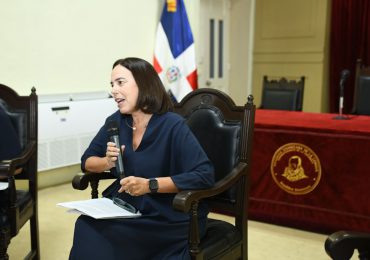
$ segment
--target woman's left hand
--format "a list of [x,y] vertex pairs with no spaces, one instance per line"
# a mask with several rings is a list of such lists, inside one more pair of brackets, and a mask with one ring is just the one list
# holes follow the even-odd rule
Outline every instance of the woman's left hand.
[[149,180],[145,178],[137,177],[133,176],[129,176],[120,180],[121,187],[118,192],[126,192],[132,196],[138,196],[143,195],[150,192],[149,187]]

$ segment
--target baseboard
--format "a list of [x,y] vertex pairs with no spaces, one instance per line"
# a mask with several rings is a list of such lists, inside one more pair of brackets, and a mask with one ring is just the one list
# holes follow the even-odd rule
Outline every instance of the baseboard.
[[71,184],[73,178],[77,173],[81,172],[80,165],[81,164],[75,164],[77,165],[73,165],[54,169],[45,171],[38,172],[38,185],[39,189],[45,188],[70,182]]

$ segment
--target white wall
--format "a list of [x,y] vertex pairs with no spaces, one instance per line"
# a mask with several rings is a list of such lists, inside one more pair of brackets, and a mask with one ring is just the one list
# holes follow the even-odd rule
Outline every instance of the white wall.
[[36,0],[32,1],[26,0],[0,1],[0,82],[13,88],[21,95],[29,94],[32,86],[36,87],[38,94],[82,92],[109,90],[110,70],[115,59],[131,56],[137,56],[152,61],[156,28],[163,5],[163,0],[146,0],[142,1],[130,0],[111,0],[107,1],[91,0]]
[[[156,30],[165,0],[105,0],[1,0],[0,5],[0,83],[10,86],[21,95],[28,95],[32,86],[36,87],[38,95],[65,93],[100,91],[109,91],[110,72],[113,62],[119,58],[131,56],[141,57],[151,62],[153,58],[153,54]],[[249,7],[251,0],[232,0],[231,15],[239,30],[230,32],[230,42],[236,42],[233,47],[244,49],[238,51],[236,56],[231,58],[235,72],[230,75],[230,94],[238,104],[244,104],[247,93],[248,78],[239,75],[247,75],[249,61],[251,57],[247,54],[249,34],[249,24],[248,19],[250,11]],[[196,56],[199,49],[201,32],[199,28],[200,14],[199,9],[201,0],[184,0],[195,42]]]

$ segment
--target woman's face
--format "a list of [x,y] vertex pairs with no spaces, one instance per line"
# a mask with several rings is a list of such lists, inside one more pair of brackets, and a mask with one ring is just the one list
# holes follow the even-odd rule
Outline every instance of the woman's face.
[[138,97],[139,90],[131,71],[120,65],[113,68],[111,75],[111,84],[112,88],[111,92],[113,97],[118,105],[119,110],[123,114],[131,114],[137,109],[135,109]]

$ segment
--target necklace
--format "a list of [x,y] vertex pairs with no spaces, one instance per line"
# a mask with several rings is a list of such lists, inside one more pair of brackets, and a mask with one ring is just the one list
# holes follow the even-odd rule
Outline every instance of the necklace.
[[137,129],[135,125],[131,126],[128,124],[127,119],[126,117],[125,121],[127,126],[133,130],[133,131],[137,130]]
[[[135,124],[133,120],[133,126],[130,126],[127,121],[127,117],[125,120],[127,126],[133,130],[134,131],[138,130],[137,129],[136,125]],[[149,123],[145,124],[144,129],[146,129],[148,125],[148,124]]]

